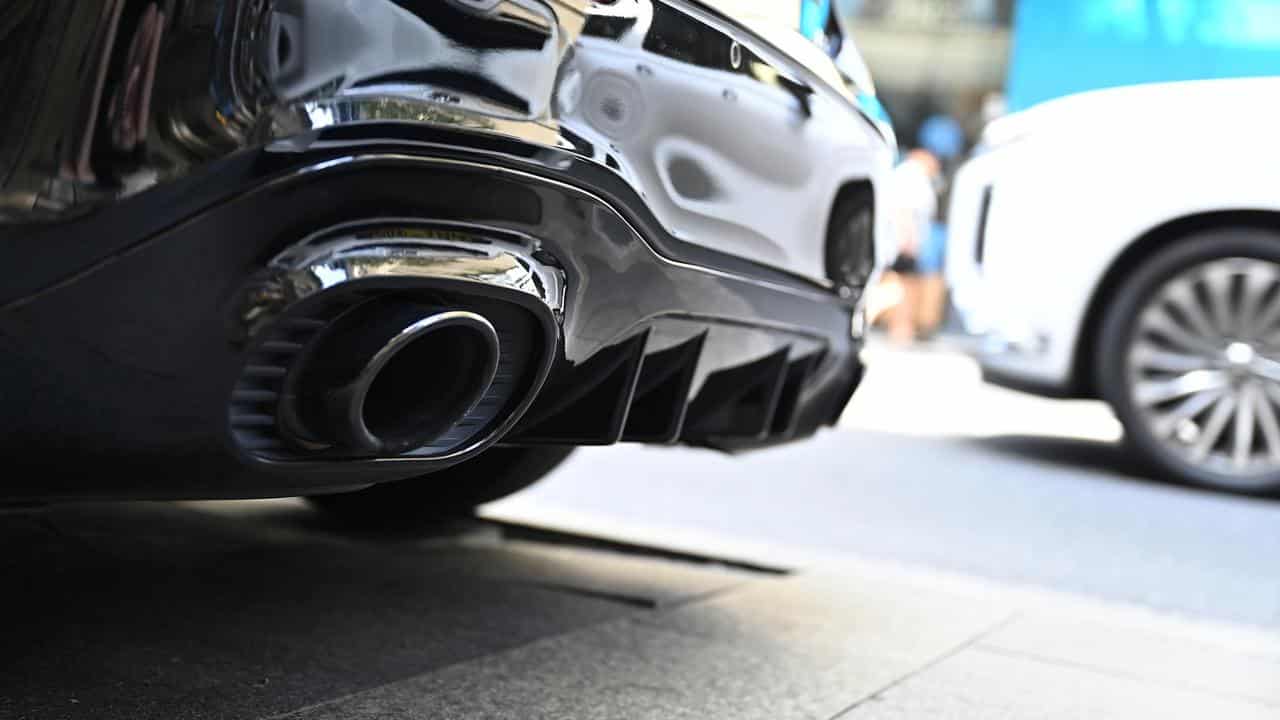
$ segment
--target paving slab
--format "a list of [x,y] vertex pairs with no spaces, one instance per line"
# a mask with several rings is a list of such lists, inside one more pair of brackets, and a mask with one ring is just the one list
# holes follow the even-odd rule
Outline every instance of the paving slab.
[[9,619],[0,660],[0,718],[303,718],[694,718],[830,720],[839,717],[1057,718],[1280,717],[1280,638],[1262,628],[1201,621],[925,570],[849,560],[818,562],[787,574],[675,551],[487,523],[465,523],[428,534],[364,533],[332,527],[296,502],[270,503],[98,505],[0,517],[0,562]]
[[307,720],[417,718],[425,705],[439,718],[732,718],[736,720],[833,717],[857,701],[975,641],[1007,620],[1009,610],[981,599],[946,592],[900,598],[890,586],[868,591],[856,582],[803,576],[759,580],[666,612],[644,614],[560,636],[434,673],[366,692],[290,716]]
[[[670,570],[657,581],[608,584],[607,579],[627,574],[654,577],[648,560],[610,555],[607,563],[584,551],[571,563],[553,549],[453,543],[443,540],[381,542],[202,512],[172,504],[64,507],[28,517],[0,517],[7,625],[0,655],[0,718],[203,718],[260,717],[287,711],[494,653],[740,582],[740,576],[714,567]],[[593,578],[592,567],[609,571]]]
[[976,647],[1016,657],[1078,667],[1114,676],[1247,700],[1272,706],[1280,718],[1280,637],[1260,633],[1253,642],[1241,643],[1227,634],[1210,632],[1182,623],[1166,623],[1163,628],[1124,622],[1124,617],[1097,618],[1045,613],[1026,613],[982,640]]
[[838,717],[842,720],[887,720],[926,718],[946,718],[950,720],[999,720],[1011,718],[1031,720],[1131,720],[1135,718],[1217,720],[1274,720],[1277,716],[1276,707],[1095,670],[1005,654],[973,646],[860,703]]

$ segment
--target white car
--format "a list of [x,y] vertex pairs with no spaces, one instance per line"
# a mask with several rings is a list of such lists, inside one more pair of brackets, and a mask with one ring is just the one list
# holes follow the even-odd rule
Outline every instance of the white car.
[[987,381],[1043,395],[1105,399],[1115,410],[1133,447],[1155,465],[1182,479],[1205,485],[1253,492],[1280,491],[1280,137],[1280,77],[1147,85],[1091,92],[1051,101],[993,122],[984,133],[981,151],[956,174],[949,213],[948,278],[968,329],[983,336],[977,355]]

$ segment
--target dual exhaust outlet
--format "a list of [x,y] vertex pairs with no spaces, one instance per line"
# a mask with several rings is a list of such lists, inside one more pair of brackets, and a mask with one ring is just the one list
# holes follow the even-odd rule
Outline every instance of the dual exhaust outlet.
[[492,324],[480,313],[397,299],[368,300],[343,314],[322,331],[288,382],[281,409],[281,422],[300,443],[323,444],[345,452],[362,455],[396,455],[430,444],[467,417],[485,395],[496,375],[500,350],[498,334]]

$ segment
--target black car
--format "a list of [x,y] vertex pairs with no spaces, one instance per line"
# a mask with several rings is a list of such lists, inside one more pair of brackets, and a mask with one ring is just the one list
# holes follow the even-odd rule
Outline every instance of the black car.
[[[337,512],[410,517],[456,511],[519,489],[554,467],[575,446],[631,442],[699,445],[734,451],[804,438],[836,420],[860,380],[860,298],[874,263],[879,172],[888,166],[895,142],[868,89],[842,76],[818,44],[684,0],[101,0],[10,0],[0,12],[0,131],[0,436],[5,462],[0,498],[13,502],[95,498],[199,498],[304,495]],[[824,47],[849,47],[833,21]]]

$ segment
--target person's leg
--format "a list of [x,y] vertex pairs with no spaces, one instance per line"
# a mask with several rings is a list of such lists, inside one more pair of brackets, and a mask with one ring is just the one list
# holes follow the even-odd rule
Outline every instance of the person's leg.
[[919,257],[918,263],[920,275],[919,279],[920,293],[915,319],[918,330],[922,335],[928,335],[936,331],[941,325],[945,308],[946,287],[942,272],[944,263],[946,243],[946,227],[942,223],[933,222]]
[[889,336],[895,342],[905,344],[914,340],[916,333],[916,320],[921,294],[921,277],[914,274],[900,274],[903,291],[901,301],[891,309],[889,317]]
[[944,277],[939,273],[933,273],[919,277],[920,296],[915,319],[919,332],[926,335],[935,332],[941,325],[945,311],[946,293],[946,287]]
[[869,288],[867,292],[866,312],[868,324],[887,326],[890,317],[894,308],[902,302],[903,296],[903,289],[900,274],[886,270],[875,285]]

